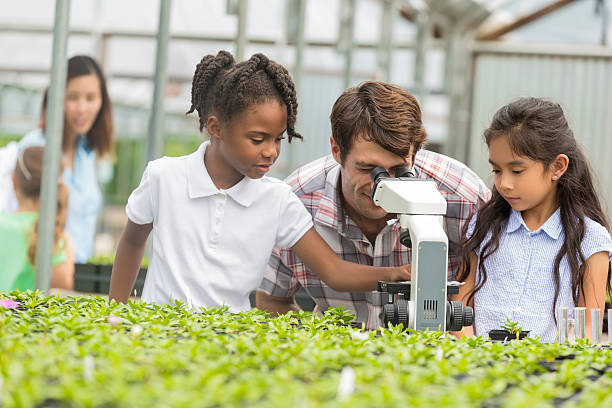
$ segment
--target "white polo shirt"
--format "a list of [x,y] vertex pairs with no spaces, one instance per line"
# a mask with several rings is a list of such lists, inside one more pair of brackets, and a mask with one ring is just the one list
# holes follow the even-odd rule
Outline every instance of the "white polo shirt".
[[152,253],[142,296],[148,302],[167,303],[172,299],[182,299],[194,308],[227,305],[234,312],[250,310],[249,294],[260,285],[273,246],[291,247],[313,226],[311,216],[289,186],[280,180],[268,177],[257,179],[245,178],[228,190],[220,190],[213,183],[204,164],[204,153],[210,142],[204,142],[195,153],[180,157],[166,157],[150,162],[144,172],[140,185],[129,197],[125,213],[136,224],[153,224],[153,238]]

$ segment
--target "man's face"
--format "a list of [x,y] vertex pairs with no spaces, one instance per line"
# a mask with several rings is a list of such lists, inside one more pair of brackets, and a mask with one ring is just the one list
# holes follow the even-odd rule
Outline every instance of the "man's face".
[[380,207],[375,205],[370,196],[373,184],[369,173],[377,166],[383,166],[393,178],[397,169],[403,167],[412,167],[412,152],[406,157],[402,157],[386,150],[374,142],[358,137],[346,157],[344,164],[341,163],[339,149],[331,138],[332,153],[336,161],[341,164],[341,181],[343,197],[349,214],[373,220],[378,220],[386,217],[387,213]]

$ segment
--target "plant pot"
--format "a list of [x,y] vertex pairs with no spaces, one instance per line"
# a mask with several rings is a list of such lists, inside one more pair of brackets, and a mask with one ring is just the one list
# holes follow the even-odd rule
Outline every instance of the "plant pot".
[[[516,334],[511,334],[508,330],[499,329],[497,330],[493,330],[489,331],[489,338],[494,341],[503,341],[507,339],[508,341],[516,339]],[[531,331],[522,331],[519,335],[518,339],[521,340],[525,338],[529,333]]]
[[98,265],[99,281],[99,293],[108,294],[110,290],[110,281],[112,270],[113,265]]
[[97,293],[99,289],[98,288],[99,277],[98,274],[98,265],[90,264],[80,264],[75,264],[74,285],[74,290],[78,292]]
[[[110,282],[112,274],[112,265],[99,265],[99,281],[100,293],[109,294],[110,290]],[[134,295],[134,290],[136,290],[136,296],[141,296],[144,286],[146,276],[147,268],[140,267],[138,275],[133,288],[130,293],[130,297]]]
[[136,295],[137,297],[141,297],[143,292],[144,284],[146,278],[147,268],[141,267],[137,276],[137,278],[135,282],[134,287],[130,296],[134,295],[134,290],[136,291]]

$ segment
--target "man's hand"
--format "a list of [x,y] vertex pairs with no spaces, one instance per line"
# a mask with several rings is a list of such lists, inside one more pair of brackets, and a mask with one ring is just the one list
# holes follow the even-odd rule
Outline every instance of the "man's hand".
[[284,314],[292,310],[295,311],[299,311],[301,310],[295,302],[294,297],[286,297],[272,296],[265,293],[261,291],[256,291],[256,307],[260,309],[277,315]]

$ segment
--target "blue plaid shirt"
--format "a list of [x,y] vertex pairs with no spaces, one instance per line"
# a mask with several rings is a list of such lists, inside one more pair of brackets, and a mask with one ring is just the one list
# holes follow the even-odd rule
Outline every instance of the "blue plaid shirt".
[[[506,317],[512,317],[512,311],[516,309],[515,319],[524,330],[530,330],[529,337],[539,336],[543,342],[554,342],[557,336],[557,328],[553,319],[553,301],[555,292],[553,273],[554,260],[565,239],[559,208],[541,227],[534,231],[530,231],[525,224],[520,212],[512,210],[505,232],[501,234],[499,249],[486,259],[487,281],[474,297],[475,322],[474,327],[475,334],[487,338],[489,330],[498,329],[506,322]],[[605,251],[612,257],[612,242],[609,232],[600,224],[586,217],[586,231],[581,248],[586,259],[598,252]],[[571,273],[566,255],[560,263],[560,291],[556,306],[558,311],[561,307],[574,308],[571,287]],[[468,236],[472,235],[476,216],[469,225]],[[479,252],[490,237],[490,232],[479,248]]]

